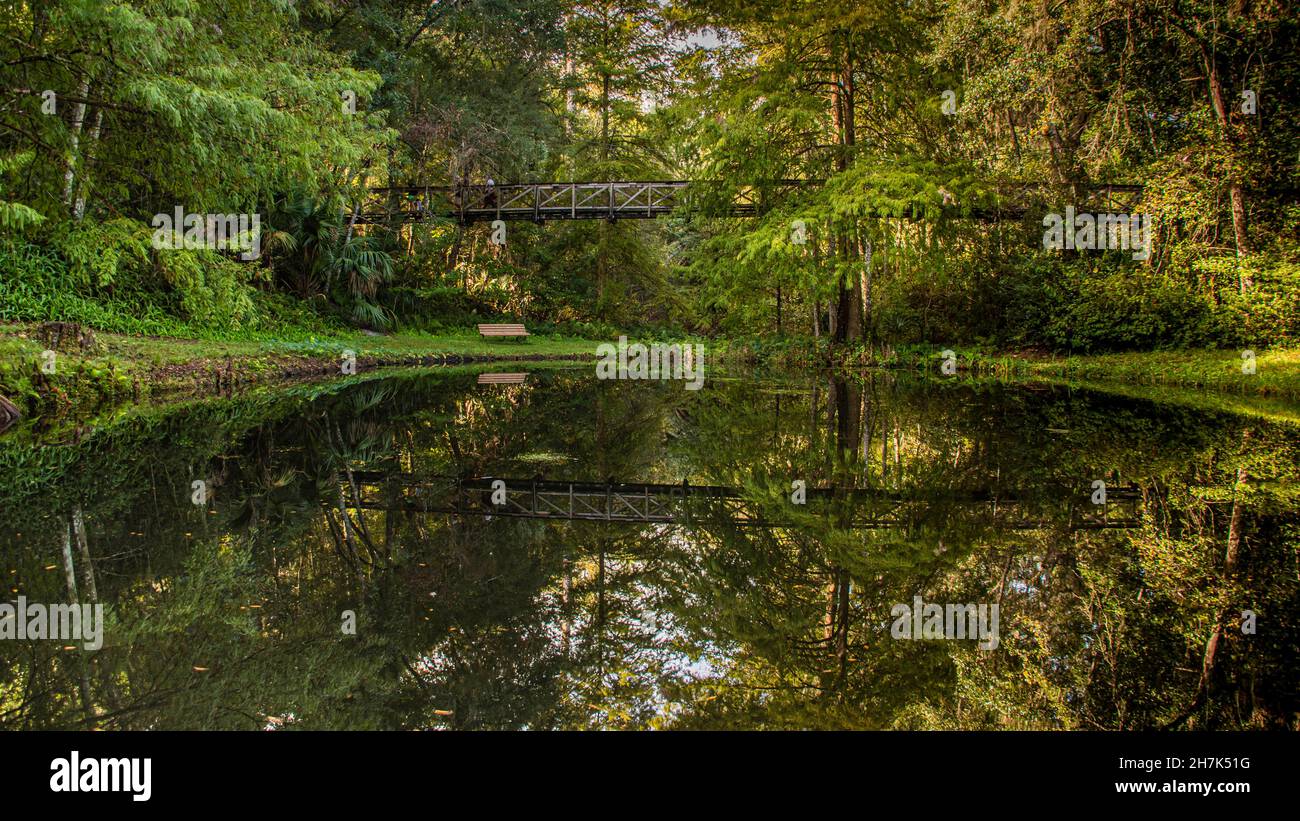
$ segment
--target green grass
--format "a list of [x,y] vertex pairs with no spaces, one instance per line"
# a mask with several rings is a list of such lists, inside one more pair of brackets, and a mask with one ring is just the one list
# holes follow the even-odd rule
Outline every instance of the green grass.
[[[481,338],[470,328],[437,334],[415,333],[376,336],[355,332],[303,336],[286,340],[256,339],[223,340],[96,333],[97,349],[87,354],[59,353],[57,374],[47,379],[38,374],[43,346],[34,337],[35,323],[0,324],[0,393],[21,405],[45,411],[74,408],[180,388],[205,392],[216,371],[234,368],[241,383],[258,381],[309,363],[317,366],[316,378],[326,378],[333,363],[341,363],[344,351],[353,351],[361,364],[414,365],[430,357],[486,357],[505,362],[513,358],[593,356],[600,341],[555,335],[534,335],[525,341]],[[962,371],[1010,379],[1035,379],[1167,401],[1189,401],[1225,410],[1293,421],[1300,419],[1300,348],[1257,352],[1255,374],[1242,374],[1241,352],[1204,350],[1055,357],[1033,354],[1004,354],[954,348]],[[860,352],[841,366],[885,365],[939,373],[940,348],[911,347],[892,352],[885,358]],[[742,352],[720,341],[707,343],[713,356]]]
[[129,361],[157,361],[163,364],[176,364],[202,358],[218,359],[273,355],[317,357],[342,355],[344,350],[351,350],[359,357],[413,357],[442,354],[488,356],[509,358],[517,356],[594,354],[597,342],[561,336],[533,336],[524,341],[508,340],[484,340],[471,330],[439,334],[401,334],[378,337],[357,333],[295,341],[253,340],[195,340],[166,337],[141,337],[106,334],[98,335],[106,344],[110,354]]
[[[175,337],[137,336],[103,332],[94,333],[104,349],[104,357],[128,364],[179,364],[201,359],[219,359],[265,355],[316,356],[353,350],[358,356],[451,354],[501,357],[547,355],[594,354],[599,342],[564,336],[532,336],[524,340],[504,339],[484,339],[471,329],[437,334],[410,333],[382,336],[353,333],[286,341],[250,339],[236,340],[192,339]],[[36,360],[43,346],[31,337],[35,323],[0,325],[0,358],[25,355]]]
[[95,332],[95,350],[58,352],[53,376],[40,373],[44,345],[36,338],[37,323],[0,324],[0,393],[33,414],[46,416],[71,411],[84,414],[97,406],[174,391],[205,393],[214,390],[218,374],[233,371],[239,384],[273,380],[286,374],[309,378],[341,377],[344,351],[353,351],[360,369],[376,365],[414,365],[449,357],[486,357],[502,362],[529,357],[594,356],[598,342],[563,336],[532,336],[525,340],[483,339],[470,329],[442,334],[407,334],[380,336],[355,333],[293,341],[190,339]]
[[1128,353],[1054,359],[1025,359],[1024,369],[1031,375],[1069,380],[1144,386],[1166,386],[1206,389],[1226,394],[1300,399],[1300,348],[1256,352],[1256,373],[1242,374],[1241,351],[1191,351]]
[[[958,370],[1005,378],[1038,378],[1066,382],[1086,382],[1094,386],[1110,385],[1172,387],[1210,391],[1225,395],[1300,400],[1300,348],[1284,348],[1255,352],[1255,374],[1243,374],[1241,350],[1196,350],[1139,352],[1081,356],[1056,356],[1017,352],[1001,353],[952,344]],[[909,346],[882,356],[877,353],[854,356],[846,364],[853,367],[868,366],[900,367],[938,374],[943,360],[939,346]]]

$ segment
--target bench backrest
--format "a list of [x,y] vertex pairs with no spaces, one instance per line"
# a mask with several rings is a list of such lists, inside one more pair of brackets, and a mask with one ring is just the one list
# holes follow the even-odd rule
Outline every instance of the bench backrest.
[[527,333],[524,325],[520,324],[481,324],[477,326],[480,334],[517,334],[521,335]]

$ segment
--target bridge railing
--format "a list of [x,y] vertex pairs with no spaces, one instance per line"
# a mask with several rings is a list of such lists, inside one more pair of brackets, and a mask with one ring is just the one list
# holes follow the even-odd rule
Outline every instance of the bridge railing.
[[[707,183],[672,180],[664,181],[548,182],[443,186],[399,186],[373,189],[358,217],[359,223],[416,222],[446,217],[463,223],[497,220],[526,220],[655,218],[682,208],[723,216],[746,217],[760,215],[799,189],[820,185],[821,180],[775,180],[738,186],[719,185],[718,190],[707,188]],[[1070,203],[1084,211],[1132,213],[1142,200],[1141,185],[1024,183],[999,185],[994,190],[996,203],[971,210],[969,216],[979,219],[1017,219],[1036,207]],[[964,213],[961,202],[944,205],[955,213]]]
[[394,216],[406,221],[437,217],[448,217],[462,221],[480,221],[496,219],[520,220],[652,218],[670,213],[680,205],[680,196],[689,184],[684,181],[585,182],[447,186],[373,188],[371,197],[363,209],[361,222],[376,222]]

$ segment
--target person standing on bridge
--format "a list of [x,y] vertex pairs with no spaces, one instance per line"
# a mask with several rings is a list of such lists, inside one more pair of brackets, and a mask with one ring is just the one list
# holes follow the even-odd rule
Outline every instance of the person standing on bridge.
[[490,176],[487,180],[484,201],[485,207],[492,208],[496,206],[497,199],[496,201],[495,182]]

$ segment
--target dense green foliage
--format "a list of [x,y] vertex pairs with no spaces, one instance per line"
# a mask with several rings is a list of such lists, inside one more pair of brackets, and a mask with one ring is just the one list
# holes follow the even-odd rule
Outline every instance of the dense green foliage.
[[[371,186],[557,177],[658,176],[667,168],[644,131],[643,95],[664,90],[669,66],[653,4],[596,3],[576,8],[553,0],[435,4],[398,0],[352,4],[279,2],[211,4],[163,0],[115,4],[85,0],[3,3],[0,130],[0,227],[7,235],[0,318],[80,320],[102,327],[144,332],[235,333],[300,326],[269,293],[287,294],[328,324],[435,329],[505,314],[566,326],[595,319],[667,318],[670,312],[632,310],[631,296],[658,302],[668,290],[658,231],[651,225],[577,225],[550,232],[520,226],[505,250],[488,243],[485,231],[438,222],[407,229],[357,225],[357,211]],[[179,207],[187,213],[257,213],[265,220],[262,258],[242,263],[231,253],[151,248],[152,217]]]
[[[1300,21],[1286,0],[1072,0],[199,0],[0,0],[0,323],[25,323],[0,339],[0,387],[28,406],[72,406],[65,386],[117,400],[153,372],[236,393],[234,359],[254,372],[288,361],[421,361],[430,332],[459,353],[496,352],[464,326],[510,317],[541,333],[676,340],[706,334],[706,348],[804,364],[933,363],[940,346],[960,349],[960,367],[1009,374],[1019,357],[1069,387],[811,368],[797,379],[711,373],[707,391],[599,378],[558,368],[484,380],[453,370],[262,391],[68,424],[0,400],[0,564],[11,593],[108,604],[110,643],[92,655],[51,642],[0,642],[0,728],[431,728],[1295,728],[1299,444],[1294,407],[1262,403],[1239,415],[1234,397],[1156,405],[1138,389],[1102,398],[1077,385],[1106,375],[1295,398],[1300,338],[1300,65],[1294,55]],[[411,224],[387,217],[404,186],[661,179],[695,180],[680,209],[661,220],[512,222],[503,246],[487,226],[437,214]],[[631,520],[563,515],[486,507],[465,477],[685,483],[673,514]],[[890,605],[914,596],[999,603],[1006,627],[999,650],[888,638]],[[1152,253],[1045,248],[1045,214],[1129,207],[1152,218]],[[229,246],[165,247],[166,223],[174,213],[258,216],[258,254]],[[1129,486],[1132,516],[1110,526],[1080,491],[1099,476]],[[1095,183],[1142,185],[1140,205],[1089,199]],[[819,492],[816,512],[785,503],[796,476]],[[526,350],[567,356],[588,343],[550,335]],[[41,370],[35,356],[57,330],[61,372]],[[53,320],[117,333],[68,340]],[[1110,353],[1059,364],[1018,352]],[[1125,351],[1233,349],[1142,358]],[[1262,616],[1258,634],[1239,629],[1246,609]],[[338,629],[342,611],[360,617],[356,635]]]
[[[1290,345],[1297,339],[1297,175],[1299,76],[1292,56],[1299,20],[1286,3],[1209,4],[1177,0],[1091,1],[1050,6],[1012,2],[765,3],[684,0],[677,9],[689,25],[715,25],[730,34],[723,49],[698,55],[681,106],[698,139],[701,173],[742,187],[780,178],[825,178],[827,185],[780,205],[761,221],[713,225],[693,254],[693,269],[714,301],[730,310],[719,322],[729,332],[779,327],[880,343],[974,343],[1084,351],[1213,345]],[[1043,250],[1041,215],[1076,203],[1066,183],[1133,183],[1145,186],[1141,209],[1155,219],[1153,253],[1145,263],[1115,251],[1067,252]],[[1013,182],[1042,184],[1023,223],[983,223],[965,217]],[[804,220],[809,237],[802,246],[791,240],[793,220]],[[1256,113],[1244,113],[1246,89],[1255,93]]]
[[[1294,344],[1300,337],[1297,174],[1300,69],[1292,58],[1300,21],[1282,0],[1219,4],[1190,0],[1085,0],[1056,8],[1010,0],[883,0],[867,4],[720,0],[524,0],[200,3],[189,0],[8,0],[0,7],[0,231],[4,236],[0,319],[74,319],[125,330],[229,335],[325,325],[436,330],[498,315],[571,328],[654,327],[749,337],[780,333],[875,345],[938,343],[1076,351]],[[385,185],[669,178],[699,179],[690,211],[673,220],[512,225],[505,247],[491,243],[487,227],[438,218],[412,227],[357,221],[368,189]],[[1117,251],[1044,251],[1040,217],[1082,201],[1068,186],[1091,181],[1143,184],[1142,211],[1154,219],[1153,254],[1143,262]],[[152,217],[180,207],[191,213],[257,213],[265,220],[262,258],[243,262],[233,253],[151,247]],[[1020,222],[974,220],[1021,182],[1036,185]],[[737,194],[757,195],[764,215],[746,221],[715,216]],[[822,181],[793,191],[770,183],[781,178]]]

